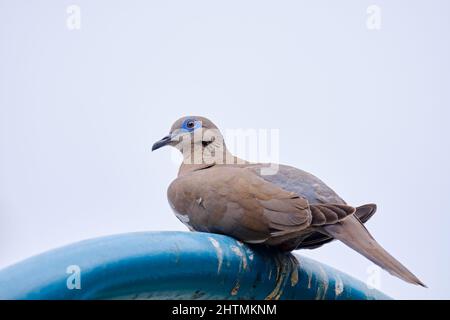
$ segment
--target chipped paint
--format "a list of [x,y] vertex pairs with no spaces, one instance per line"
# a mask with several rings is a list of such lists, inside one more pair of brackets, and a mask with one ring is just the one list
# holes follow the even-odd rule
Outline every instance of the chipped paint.
[[[254,260],[250,260],[250,252],[245,244],[242,248],[233,238],[205,233],[170,232],[142,233],[114,236],[87,241],[80,245],[73,245],[66,247],[65,255],[49,252],[24,262],[26,271],[38,265],[41,273],[47,278],[56,280],[43,283],[39,281],[30,286],[39,290],[33,292],[18,290],[24,286],[17,284],[16,277],[10,276],[17,273],[23,279],[34,280],[21,271],[23,267],[13,267],[9,270],[0,270],[0,296],[7,298],[17,298],[24,299],[32,295],[39,298],[51,297],[55,299],[71,298],[102,299],[146,298],[157,299],[238,299],[269,299],[318,298],[343,299],[381,299],[386,300],[390,298],[377,290],[368,290],[364,283],[326,266],[320,267],[320,263],[303,256],[297,257],[301,268],[297,267],[298,275],[298,283],[292,287],[296,279],[292,263],[288,264],[288,254],[277,253],[274,249],[263,247],[253,247]],[[119,277],[108,277],[108,287],[103,290],[97,290],[98,286],[89,286],[81,293],[64,290],[47,290],[54,287],[61,270],[57,266],[72,263],[74,259],[86,261],[86,270],[97,270],[99,266],[107,266]],[[242,270],[243,262],[239,255],[231,250],[230,246],[235,246],[247,257],[247,270]],[[136,270],[136,282],[128,282],[126,270],[131,268]],[[107,257],[121,255],[123,263],[118,264]],[[168,287],[165,285],[177,280],[177,285]],[[102,249],[102,256],[97,253],[100,245]],[[113,290],[107,288],[117,288]]]
[[211,237],[208,237],[208,239],[212,244],[216,252],[218,262],[217,273],[218,274],[220,273],[223,261],[223,252],[221,247],[220,246],[219,242],[215,239]]
[[344,291],[344,285],[342,280],[339,275],[336,274],[335,277],[335,298],[339,297],[342,292]]
[[240,247],[233,245],[230,246],[230,247],[233,252],[240,258],[241,262],[240,267],[240,271],[241,269],[245,270],[247,267],[247,258],[246,254],[242,251]]
[[249,247],[244,245],[243,248],[247,256],[250,261],[253,261],[254,257],[254,251]]
[[323,300],[325,299],[329,284],[329,280],[327,274],[324,269],[321,265],[317,264],[317,265],[319,269],[320,279],[318,276],[316,279],[318,283],[317,288],[316,296],[315,300]]
[[312,279],[312,271],[310,268],[308,271],[307,269],[308,283],[308,289],[311,289]]

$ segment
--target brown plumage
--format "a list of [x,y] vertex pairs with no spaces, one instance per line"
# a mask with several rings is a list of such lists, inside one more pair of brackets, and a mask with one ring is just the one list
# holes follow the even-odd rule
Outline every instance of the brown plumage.
[[182,151],[184,160],[177,177],[168,188],[168,200],[176,215],[190,230],[217,233],[228,235],[248,243],[256,243],[276,247],[284,251],[289,251],[302,248],[316,248],[336,238],[392,274],[408,282],[424,286],[422,282],[380,246],[363,225],[376,211],[375,204],[369,204],[358,207],[349,206],[331,189],[316,177],[302,170],[288,166],[280,165],[269,174],[263,172],[272,165],[250,163],[234,156],[227,150],[224,140],[217,128],[210,120],[202,117],[189,116],[177,120],[172,127],[170,134],[153,145],[153,151],[168,144]]

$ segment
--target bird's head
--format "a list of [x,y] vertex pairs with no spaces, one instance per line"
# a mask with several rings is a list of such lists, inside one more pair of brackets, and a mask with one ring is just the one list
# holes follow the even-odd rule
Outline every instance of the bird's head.
[[168,135],[167,135],[153,145],[152,150],[153,151],[168,145],[175,147],[182,153],[185,161],[189,160],[192,163],[198,164],[205,163],[205,161],[212,161],[217,162],[217,159],[213,159],[211,158],[223,157],[227,152],[222,134],[214,123],[205,117],[195,116],[187,116],[179,119],[173,124]]

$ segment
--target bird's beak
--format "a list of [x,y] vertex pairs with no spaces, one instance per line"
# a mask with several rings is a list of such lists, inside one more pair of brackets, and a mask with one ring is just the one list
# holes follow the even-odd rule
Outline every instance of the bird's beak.
[[169,144],[172,140],[172,135],[170,134],[164,137],[160,140],[153,144],[152,149],[152,151],[154,151]]

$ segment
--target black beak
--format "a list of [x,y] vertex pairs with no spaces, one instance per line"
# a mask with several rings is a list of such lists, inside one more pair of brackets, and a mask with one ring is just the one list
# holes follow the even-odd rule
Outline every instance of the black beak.
[[160,148],[165,146],[170,143],[172,138],[171,135],[168,135],[166,136],[160,140],[153,144],[152,149],[152,151],[154,151]]

